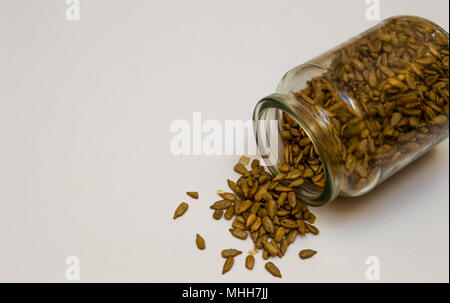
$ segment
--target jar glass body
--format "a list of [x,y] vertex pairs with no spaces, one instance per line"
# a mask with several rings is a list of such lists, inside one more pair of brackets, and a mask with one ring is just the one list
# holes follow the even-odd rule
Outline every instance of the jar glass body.
[[[254,112],[255,133],[260,151],[273,174],[279,174],[277,163],[288,162],[291,167],[296,167],[299,148],[291,148],[299,142],[291,141],[289,149],[283,138],[283,114],[287,114],[298,123],[312,142],[323,164],[324,184],[320,186],[307,182],[295,190],[298,196],[311,205],[320,206],[339,196],[356,196],[366,193],[448,137],[449,109],[448,33],[433,22],[418,17],[400,16],[387,19],[372,28],[315,58],[287,72],[279,83],[276,93],[261,100],[257,105]],[[263,136],[267,143],[270,136],[278,136],[277,144],[269,147],[258,143]],[[267,129],[267,125],[261,121],[278,120],[278,133]]]

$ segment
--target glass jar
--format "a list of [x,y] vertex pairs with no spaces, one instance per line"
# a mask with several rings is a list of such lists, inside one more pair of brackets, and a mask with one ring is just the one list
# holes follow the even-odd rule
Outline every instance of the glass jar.
[[[287,72],[280,81],[276,93],[263,98],[256,106],[253,116],[255,134],[259,150],[271,173],[278,176],[281,183],[289,186],[288,174],[302,177],[293,186],[298,197],[312,206],[324,205],[338,196],[356,196],[364,194],[447,138],[449,122],[449,56],[448,33],[433,22],[414,16],[400,16],[387,19],[350,40]],[[268,121],[277,120],[277,131],[270,130]],[[303,148],[311,144],[306,153]],[[262,142],[274,142],[266,146]],[[311,172],[318,174],[311,178]]]

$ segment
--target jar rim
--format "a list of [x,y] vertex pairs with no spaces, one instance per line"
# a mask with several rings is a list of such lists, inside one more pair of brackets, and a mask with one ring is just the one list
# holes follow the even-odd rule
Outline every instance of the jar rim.
[[[323,164],[325,176],[325,185],[320,191],[312,192],[303,186],[298,187],[300,190],[295,191],[299,199],[311,206],[323,206],[336,198],[339,194],[338,179],[332,169],[328,158],[325,154],[324,148],[320,143],[316,132],[324,132],[312,113],[304,104],[284,94],[274,93],[260,100],[257,104],[253,113],[254,131],[256,140],[263,136],[267,136],[267,129],[263,128],[261,123],[257,122],[265,119],[269,110],[276,110],[288,113],[300,126],[306,133],[315,147]],[[278,167],[271,162],[270,157],[262,157],[273,176],[279,173]],[[264,153],[263,147],[257,143],[260,153]]]

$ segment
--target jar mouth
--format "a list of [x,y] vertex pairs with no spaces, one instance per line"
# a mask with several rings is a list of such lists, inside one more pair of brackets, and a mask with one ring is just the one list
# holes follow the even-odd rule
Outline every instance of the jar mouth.
[[[269,170],[274,176],[280,173],[277,163],[280,163],[280,143],[276,147],[260,144],[261,139],[265,142],[271,142],[270,137],[276,134],[282,147],[284,145],[281,141],[280,124],[278,123],[281,119],[282,113],[285,112],[293,118],[305,132],[317,150],[323,166],[325,184],[323,188],[312,183],[306,182],[295,190],[297,197],[306,203],[311,206],[321,206],[333,200],[339,193],[336,177],[331,168],[328,157],[326,155],[326,148],[319,138],[324,138],[325,135],[316,118],[306,106],[291,96],[282,94],[273,94],[259,101],[256,106],[253,115],[255,137],[259,151]],[[274,132],[269,133],[267,124],[261,123],[272,119],[276,119],[278,129]]]

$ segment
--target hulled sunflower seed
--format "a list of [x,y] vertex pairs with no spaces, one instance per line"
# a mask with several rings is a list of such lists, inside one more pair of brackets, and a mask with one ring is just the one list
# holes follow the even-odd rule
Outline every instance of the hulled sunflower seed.
[[267,262],[265,265],[265,269],[271,274],[275,277],[282,278],[282,276],[280,270],[271,262]]
[[235,237],[244,240],[247,238],[248,234],[246,231],[240,229],[234,228],[230,229],[229,228],[230,233]]
[[198,192],[187,192],[186,194],[192,198],[194,199],[198,199],[199,197],[199,196]]
[[222,275],[230,271],[233,266],[234,262],[234,258],[232,257],[228,257],[230,258],[227,258],[223,266]]
[[222,257],[226,258],[233,257],[234,257],[242,253],[242,251],[235,249],[223,249],[221,253]]
[[248,255],[246,258],[245,263],[245,267],[250,270],[252,270],[254,266],[255,260],[254,256],[252,255]]
[[213,218],[216,220],[220,220],[223,214],[223,210],[215,210],[213,214]]
[[228,200],[221,200],[216,202],[210,207],[210,208],[214,210],[225,210],[231,206],[232,205],[232,201]]
[[188,208],[188,204],[186,202],[182,202],[177,208],[174,213],[173,219],[175,219],[181,216],[186,212]]
[[196,234],[196,244],[198,248],[198,249],[203,250],[206,248],[205,241],[203,237],[202,237],[198,234]]
[[304,249],[299,252],[299,257],[302,259],[306,259],[310,258],[316,254],[317,252],[317,251],[310,249]]

